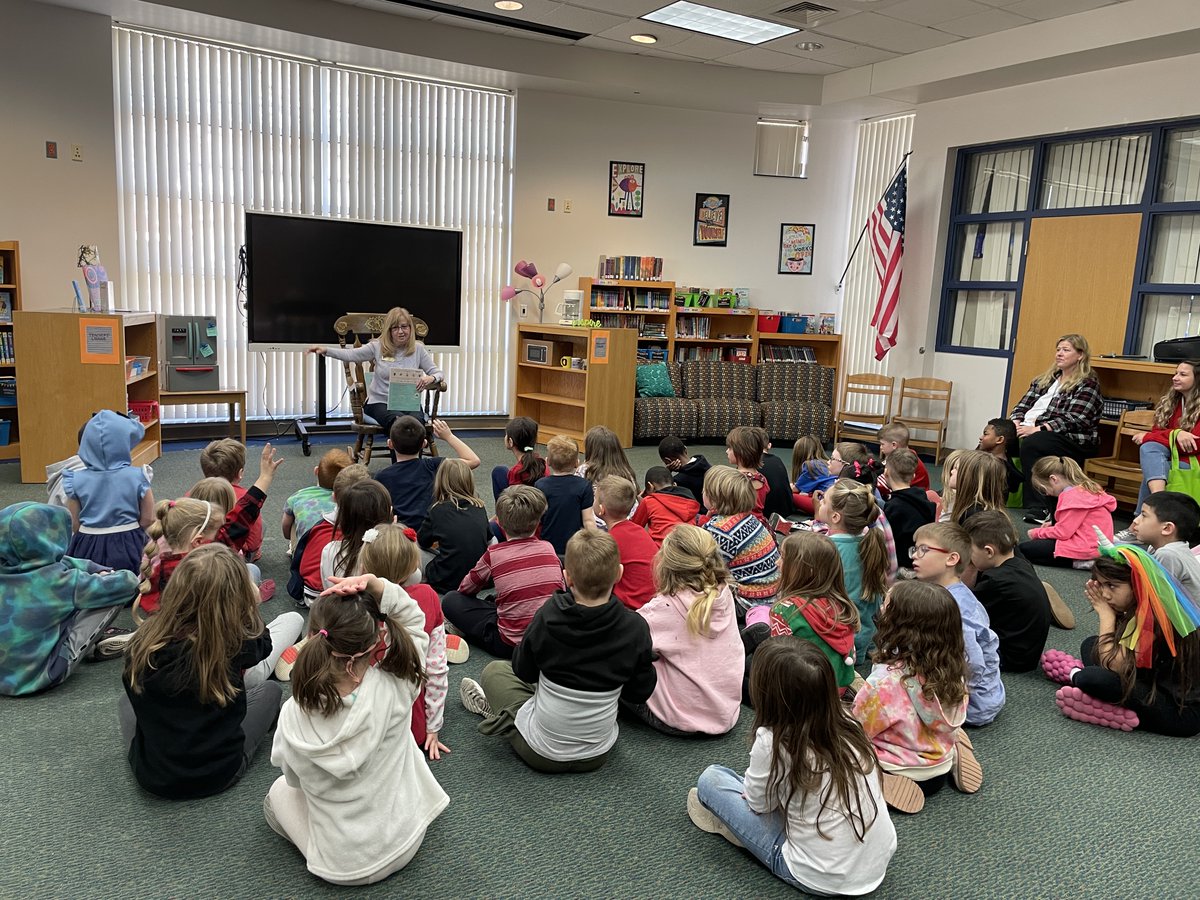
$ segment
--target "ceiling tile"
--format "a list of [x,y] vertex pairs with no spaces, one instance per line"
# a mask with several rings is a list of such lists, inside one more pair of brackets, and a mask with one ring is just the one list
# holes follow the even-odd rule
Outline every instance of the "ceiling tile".
[[991,9],[958,19],[939,25],[939,29],[966,38],[974,37],[1018,27],[1031,22],[1032,20],[1001,9]]
[[628,17],[612,15],[605,13],[568,6],[564,4],[552,12],[538,18],[540,23],[552,26],[593,34],[628,23]]
[[568,6],[608,13],[628,17],[636,17],[664,6],[667,2],[656,2],[656,0],[567,0]]
[[1041,20],[1046,20],[1082,12],[1111,4],[1113,0],[1018,0],[1020,1],[1005,7],[1008,11],[1031,18]]
[[756,47],[743,48],[715,60],[725,64],[754,69],[769,70],[776,70],[783,69],[798,62],[795,58],[784,54]]
[[629,39],[631,35],[639,33],[652,33],[658,38],[656,45],[638,45],[644,47],[656,47],[660,49],[673,47],[694,37],[692,32],[672,28],[656,23],[646,22],[639,19],[633,19],[625,23],[593,34],[595,36],[632,45]]
[[830,64],[815,60],[791,58],[788,66],[778,71],[793,74],[824,75],[842,71],[844,67]]
[[916,52],[956,41],[958,37],[921,26],[873,13],[860,13],[839,21],[812,29],[814,33],[827,34],[855,43],[861,43],[901,53]]
[[455,27],[459,27],[499,34],[509,34],[511,30],[507,27],[451,15],[438,15],[433,21],[442,24]]
[[[672,52],[678,53],[694,58],[710,61],[718,60],[740,49],[746,49],[747,45],[739,42],[703,35],[689,33],[688,37],[684,40],[670,45]],[[660,26],[653,33],[657,34],[668,26]]]
[[352,3],[348,5],[358,5],[368,9],[411,18],[430,20],[436,17],[438,13],[411,7],[407,7],[385,0],[362,0],[358,3]]
[[473,11],[484,12],[505,18],[510,18],[528,21],[540,21],[541,17],[549,14],[563,4],[556,0],[521,0],[524,4],[523,9],[516,11],[506,11],[495,9],[494,0],[450,0],[449,5]]
[[917,24],[931,26],[970,15],[987,11],[987,7],[972,0],[903,0],[905,1],[881,11],[882,15]]
[[[871,64],[893,58],[899,54],[893,52],[837,39],[826,35],[813,32],[806,32],[799,35],[794,35],[762,45],[767,49],[806,59],[814,60],[842,67],[854,67]],[[824,45],[820,51],[803,51],[796,47],[797,43],[807,40],[815,41]]]

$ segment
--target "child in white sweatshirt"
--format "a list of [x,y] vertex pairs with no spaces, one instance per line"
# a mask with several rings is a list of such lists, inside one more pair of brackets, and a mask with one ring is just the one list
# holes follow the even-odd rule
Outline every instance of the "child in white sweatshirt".
[[[352,885],[378,882],[407,865],[419,849],[428,826],[450,802],[409,733],[413,704],[425,680],[424,665],[429,639],[424,630],[424,613],[402,588],[371,575],[340,579],[314,603],[309,621],[310,638],[299,653],[292,676],[292,694],[280,714],[270,761],[283,770],[264,800],[264,812],[271,828],[297,846],[306,858],[309,871],[330,883]],[[387,641],[381,641],[381,628],[387,628]]]

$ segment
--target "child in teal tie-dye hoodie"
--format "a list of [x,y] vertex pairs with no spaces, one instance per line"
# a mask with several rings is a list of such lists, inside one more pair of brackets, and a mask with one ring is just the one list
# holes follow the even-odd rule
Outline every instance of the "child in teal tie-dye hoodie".
[[131,601],[137,592],[137,577],[130,571],[100,572],[94,563],[64,556],[71,539],[71,516],[64,508],[23,501],[0,511],[0,694],[12,696],[29,694],[61,684],[90,652],[121,607]]

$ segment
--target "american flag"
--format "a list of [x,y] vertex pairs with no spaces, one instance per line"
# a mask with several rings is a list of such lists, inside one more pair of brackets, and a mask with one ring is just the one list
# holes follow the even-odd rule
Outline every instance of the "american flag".
[[907,164],[905,163],[868,219],[867,228],[871,242],[873,262],[880,285],[880,291],[870,324],[875,330],[875,358],[880,361],[895,346],[897,333],[898,305],[902,273],[902,263],[906,210],[907,180]]

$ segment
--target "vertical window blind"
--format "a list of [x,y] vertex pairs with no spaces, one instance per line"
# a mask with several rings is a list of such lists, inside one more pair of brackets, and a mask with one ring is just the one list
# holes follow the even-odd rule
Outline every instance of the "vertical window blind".
[[[464,235],[462,331],[459,351],[433,354],[449,381],[442,408],[452,414],[504,413],[508,402],[508,305],[499,301],[510,254],[514,98],[509,93],[355,70],[119,26],[114,28],[122,302],[126,308],[170,314],[215,314],[219,327],[217,354],[225,384],[247,388],[249,416],[291,418],[315,413],[315,356],[297,353],[249,353],[242,300],[237,291],[238,250],[244,242],[244,211],[248,210],[461,229]],[[330,260],[330,343],[334,343],[333,320],[355,307],[354,298],[338,296],[335,260]],[[328,410],[345,413],[340,365],[330,364]],[[221,418],[222,410],[200,406],[170,408],[176,419]],[[430,344],[455,343],[453,336],[431,335]],[[404,305],[404,286],[396,285],[396,305]]]
[[[903,156],[911,147],[915,116],[911,114],[864,122],[859,125],[850,219],[852,230],[847,250],[852,250],[861,228],[889,185]],[[879,294],[879,284],[875,274],[868,240],[864,241],[847,274],[842,309],[843,373],[887,373],[890,354],[878,363],[874,357],[874,331],[868,326]],[[903,316],[903,301],[901,301],[901,330],[914,327],[912,320]]]

